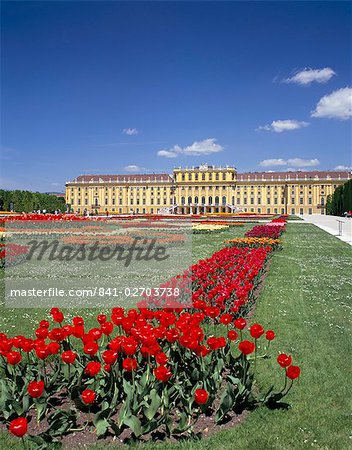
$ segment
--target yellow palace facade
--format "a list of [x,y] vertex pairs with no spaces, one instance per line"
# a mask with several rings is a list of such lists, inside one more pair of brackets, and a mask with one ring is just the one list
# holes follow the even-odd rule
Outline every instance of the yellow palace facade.
[[238,173],[235,167],[218,167],[205,164],[189,168],[175,168],[172,175],[164,173],[157,174],[115,175],[82,175],[66,183],[66,202],[75,213],[146,214],[169,213],[178,214],[190,214],[242,212],[278,214],[324,214],[327,198],[341,184],[352,178],[351,172],[298,171],[294,172],[256,172]]

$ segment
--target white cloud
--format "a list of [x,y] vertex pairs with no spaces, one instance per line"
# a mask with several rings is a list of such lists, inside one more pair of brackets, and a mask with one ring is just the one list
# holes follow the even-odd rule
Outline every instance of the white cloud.
[[311,117],[322,118],[335,118],[345,120],[352,116],[352,88],[346,87],[332,92],[332,93],[321,98],[318,103],[315,110],[311,112]]
[[311,167],[318,166],[320,163],[321,162],[317,159],[309,159],[309,160],[298,158],[292,158],[287,160],[287,164],[290,165],[297,167]]
[[270,124],[258,127],[256,131],[264,130],[279,133],[286,131],[290,131],[298,129],[309,126],[308,122],[293,120],[276,120],[278,121],[274,121]]
[[268,159],[264,160],[259,163],[259,166],[265,167],[282,166],[287,165],[287,161],[284,160],[280,158],[281,159]]
[[124,128],[122,131],[122,133],[127,135],[131,136],[139,134],[139,131],[135,128]]
[[[268,159],[264,160],[259,163],[259,166],[263,167],[286,166],[294,166],[298,168],[305,167],[312,167],[316,166],[320,164],[320,161],[317,159],[310,159],[294,158],[290,158],[286,160],[285,160],[281,158],[275,158],[273,159]],[[285,169],[288,170],[295,170],[291,168],[289,169]]]
[[332,170],[337,171],[352,171],[352,166],[340,165],[337,166]]
[[125,171],[131,173],[137,173],[145,170],[146,169],[137,165],[132,164],[125,167],[124,168]]
[[284,80],[282,80],[286,83],[293,83],[301,85],[309,85],[314,82],[321,83],[325,83],[331,79],[336,74],[331,68],[327,67],[322,69],[316,69],[306,68],[297,72],[291,77]]
[[207,155],[220,152],[224,149],[220,144],[216,143],[216,139],[212,138],[209,138],[202,141],[196,141],[191,145],[183,148],[178,145],[176,145],[170,149],[166,150],[164,149],[157,152],[158,156],[169,158],[174,158],[180,155],[196,156]]

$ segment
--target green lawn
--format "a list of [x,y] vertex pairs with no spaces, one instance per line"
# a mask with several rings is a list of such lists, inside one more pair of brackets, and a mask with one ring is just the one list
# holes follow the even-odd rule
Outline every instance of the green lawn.
[[[207,439],[196,441],[188,441],[178,444],[160,444],[152,443],[141,446],[143,450],[154,450],[174,449],[182,450],[263,449],[304,449],[308,448],[344,450],[352,448],[351,417],[351,366],[352,256],[351,247],[312,225],[300,224],[289,224],[284,239],[284,249],[274,255],[266,282],[257,304],[254,320],[277,331],[277,339],[273,342],[272,351],[275,355],[282,351],[293,355],[295,363],[302,367],[302,376],[286,399],[293,406],[289,411],[261,409],[251,412],[242,424],[232,429],[220,432]],[[213,235],[196,235],[194,239],[194,255],[195,259],[204,258],[222,246],[223,240],[235,235],[243,235],[247,226],[231,232],[217,233]],[[21,311],[12,316],[10,311],[3,310],[0,322],[0,330],[11,330],[16,323],[16,332],[28,332],[33,326],[30,311],[26,311],[27,316],[20,321]],[[273,359],[259,366],[259,383],[266,387],[273,381],[280,385],[282,381],[282,370]],[[0,439],[0,448],[15,447],[13,440],[4,435]],[[102,450],[106,445],[90,447]]]

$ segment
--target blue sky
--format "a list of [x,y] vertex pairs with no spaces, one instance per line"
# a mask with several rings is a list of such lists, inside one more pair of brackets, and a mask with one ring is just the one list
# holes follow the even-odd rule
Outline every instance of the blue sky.
[[192,166],[205,162],[218,165],[234,165],[239,171],[333,169],[339,166],[351,167],[351,2],[91,2],[29,2],[2,2],[1,129],[1,187],[63,192],[65,182],[83,173],[171,172],[175,166]]

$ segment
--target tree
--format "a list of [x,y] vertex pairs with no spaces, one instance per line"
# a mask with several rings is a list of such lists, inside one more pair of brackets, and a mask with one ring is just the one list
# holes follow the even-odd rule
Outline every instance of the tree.
[[0,211],[9,211],[11,203],[12,203],[16,212],[31,212],[35,210],[41,210],[46,209],[49,213],[59,209],[62,211],[65,209],[65,199],[51,194],[45,194],[36,192],[17,190],[0,190]]
[[332,196],[327,199],[327,214],[337,215],[342,216],[345,212],[352,211],[352,180],[350,180],[345,183],[337,188]]

